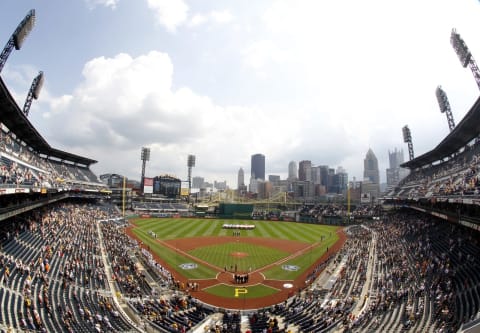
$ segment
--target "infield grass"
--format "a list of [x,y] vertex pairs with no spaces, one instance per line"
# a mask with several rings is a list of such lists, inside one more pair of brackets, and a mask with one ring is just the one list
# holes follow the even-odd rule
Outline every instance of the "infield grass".
[[[239,272],[247,272],[267,265],[273,262],[275,262],[289,255],[289,253],[268,247],[248,243],[244,243],[239,240],[239,241],[222,244],[200,247],[190,251],[189,253],[218,267],[223,268],[225,267],[232,272],[232,266],[236,265]],[[238,252],[248,255],[246,256],[235,256],[231,254],[238,253]]]
[[[149,246],[150,250],[160,257],[172,268],[187,278],[192,279],[202,279],[215,278],[217,273],[215,270],[205,265],[203,265],[190,258],[179,253],[164,246],[153,238],[145,231],[137,228],[132,231],[143,241],[145,245]],[[186,263],[194,263],[198,266],[194,269],[183,269],[179,266]]]

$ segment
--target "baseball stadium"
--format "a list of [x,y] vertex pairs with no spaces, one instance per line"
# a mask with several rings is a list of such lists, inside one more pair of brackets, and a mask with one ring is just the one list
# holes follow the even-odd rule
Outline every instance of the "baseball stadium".
[[[403,166],[410,174],[395,186],[388,188],[376,202],[355,201],[349,195],[332,203],[300,200],[286,194],[268,202],[253,199],[240,203],[228,202],[220,197],[204,202],[180,195],[179,180],[169,177],[142,180],[141,192],[148,187],[162,186],[178,194],[166,200],[149,200],[141,195],[126,198],[126,186],[110,186],[91,170],[96,160],[52,147],[29,120],[28,112],[44,82],[42,72],[34,80],[24,107],[19,106],[0,74],[0,332],[357,332],[480,332],[480,176],[480,97],[471,106],[458,124],[453,124],[450,133],[425,154],[413,157],[412,137],[407,126],[402,130],[412,156]],[[32,9],[18,26],[2,54],[0,72],[11,51],[18,50],[33,26],[36,12]],[[471,67],[478,84],[480,76],[472,55],[463,49],[466,45],[457,32],[452,30],[451,41],[465,65]],[[447,114],[450,108],[441,91],[437,91]],[[147,162],[149,151],[142,149],[142,160]],[[196,163],[189,155],[189,167]]]

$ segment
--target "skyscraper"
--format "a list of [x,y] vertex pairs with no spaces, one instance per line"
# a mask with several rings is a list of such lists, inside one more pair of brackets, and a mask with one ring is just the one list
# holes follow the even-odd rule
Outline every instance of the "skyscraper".
[[288,167],[288,180],[293,180],[297,179],[297,165],[295,161],[290,161]]
[[311,180],[314,184],[319,185],[321,184],[321,170],[319,166],[315,166],[317,167],[311,167]]
[[245,186],[244,177],[244,172],[243,168],[240,168],[238,172],[238,176],[237,187],[239,189],[243,188]]
[[369,149],[364,160],[364,187],[369,189],[361,192],[366,192],[370,193],[370,198],[378,198],[380,191],[380,179],[379,174],[378,161],[375,155],[371,149]]
[[367,179],[376,184],[380,184],[378,161],[375,155],[371,149],[369,149],[364,160],[364,179]]
[[389,167],[392,169],[397,168],[401,167],[400,166],[404,161],[404,159],[403,150],[398,150],[395,148],[396,149],[392,152],[389,151]]
[[258,179],[265,180],[265,156],[262,154],[255,154],[251,156],[251,178],[254,179]]
[[326,165],[321,165],[323,166],[319,166],[320,170],[320,183],[326,187],[328,186],[328,173],[329,167]]
[[311,174],[312,165],[311,161],[307,160],[304,160],[299,162],[298,176],[299,180],[304,181],[311,181],[312,179],[312,172]]
[[402,179],[408,175],[408,170],[400,167],[404,160],[403,150],[398,150],[396,149],[392,152],[389,151],[389,167],[386,171],[387,181],[387,186],[393,186],[398,184]]
[[333,178],[333,187],[337,194],[338,193],[345,193],[347,189],[348,181],[348,174],[344,168],[340,166],[337,169],[335,174]]

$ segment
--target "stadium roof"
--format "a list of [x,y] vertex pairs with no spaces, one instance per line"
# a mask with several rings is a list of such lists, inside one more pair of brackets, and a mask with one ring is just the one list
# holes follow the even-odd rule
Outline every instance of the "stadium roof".
[[480,132],[480,97],[479,97],[469,111],[457,126],[432,150],[409,161],[402,164],[401,167],[413,169],[421,167],[443,159],[454,154],[461,148],[465,146],[470,141],[479,136]]
[[37,152],[46,156],[68,161],[88,166],[97,162],[97,161],[77,155],[56,149],[51,147],[43,137],[37,131],[19,107],[8,90],[2,78],[0,76],[0,121],[20,139]]

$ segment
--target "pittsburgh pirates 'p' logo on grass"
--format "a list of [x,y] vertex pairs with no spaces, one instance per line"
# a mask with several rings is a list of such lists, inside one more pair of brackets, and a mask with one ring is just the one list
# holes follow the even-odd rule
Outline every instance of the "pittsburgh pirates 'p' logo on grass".
[[248,289],[246,288],[235,288],[235,297],[239,297],[242,294],[246,294],[248,293]]

